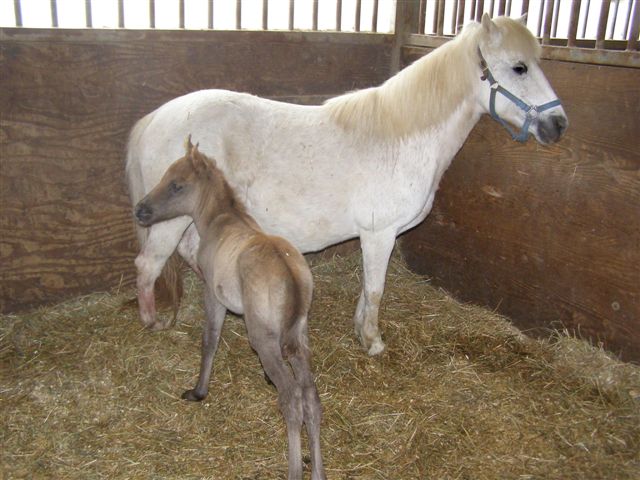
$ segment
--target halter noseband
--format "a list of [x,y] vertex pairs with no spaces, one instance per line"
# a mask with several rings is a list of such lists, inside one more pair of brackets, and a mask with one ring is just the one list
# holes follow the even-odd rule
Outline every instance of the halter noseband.
[[[491,87],[490,102],[490,115],[497,121],[509,132],[514,140],[521,142],[526,142],[529,134],[528,130],[531,124],[538,116],[538,114],[551,108],[561,105],[560,99],[556,99],[541,105],[532,105],[525,102],[501,86],[491,73],[483,56],[478,46],[478,53],[480,57],[480,64],[483,74],[480,79],[489,81]],[[513,128],[498,115],[495,109],[496,93],[500,93],[526,113],[526,117],[519,133],[516,133]]]

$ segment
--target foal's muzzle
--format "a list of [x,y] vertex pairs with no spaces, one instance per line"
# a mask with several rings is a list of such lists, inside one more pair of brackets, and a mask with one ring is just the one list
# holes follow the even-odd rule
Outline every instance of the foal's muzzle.
[[147,205],[141,202],[135,207],[134,215],[138,222],[143,226],[148,226],[150,223],[153,214],[153,210]]

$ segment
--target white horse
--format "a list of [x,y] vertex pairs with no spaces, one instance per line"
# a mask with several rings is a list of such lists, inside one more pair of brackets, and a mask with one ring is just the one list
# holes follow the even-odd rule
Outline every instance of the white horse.
[[[397,236],[421,222],[431,209],[439,181],[481,115],[489,112],[504,125],[522,126],[522,131],[513,137],[524,142],[530,133],[543,145],[558,141],[568,124],[566,115],[538,64],[541,48],[522,20],[499,18],[492,20],[485,14],[481,23],[470,23],[459,36],[412,64],[380,86],[357,91],[334,98],[319,106],[301,106],[272,101],[245,94],[219,90],[198,91],[172,100],[139,121],[132,131],[127,152],[127,176],[131,198],[134,205],[157,184],[171,163],[182,154],[182,140],[190,134],[199,139],[202,152],[216,159],[221,170],[256,221],[268,233],[286,238],[303,252],[311,252],[359,236],[363,257],[363,286],[354,318],[355,332],[371,356],[382,352],[384,347],[378,326],[378,314],[388,263]],[[165,264],[176,248],[195,270],[199,238],[189,217],[181,217],[138,232],[143,248],[136,259],[138,295],[142,323],[153,329],[165,328],[169,324],[156,319],[153,287]]]

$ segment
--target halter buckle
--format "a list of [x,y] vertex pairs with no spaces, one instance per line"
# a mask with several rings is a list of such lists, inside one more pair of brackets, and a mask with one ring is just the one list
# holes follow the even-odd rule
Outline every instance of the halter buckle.
[[526,117],[532,120],[536,119],[538,117],[539,113],[538,109],[536,105],[531,105],[529,109],[528,109],[526,113]]

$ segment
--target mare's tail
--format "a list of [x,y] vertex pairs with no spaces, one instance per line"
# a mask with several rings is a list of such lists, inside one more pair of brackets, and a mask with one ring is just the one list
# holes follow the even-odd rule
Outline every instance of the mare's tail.
[[[182,271],[183,263],[178,254],[174,253],[165,264],[161,273],[155,284],[155,292],[157,303],[160,308],[172,307],[173,312],[173,321],[175,322],[183,293],[183,284]],[[145,195],[142,172],[140,163],[139,146],[140,137],[155,114],[151,113],[140,120],[135,124],[130,134],[127,146],[125,176],[132,207],[136,205]],[[141,227],[134,221],[136,233],[140,248],[144,245],[148,236],[148,229]],[[137,304],[137,299],[133,299],[126,304]]]

